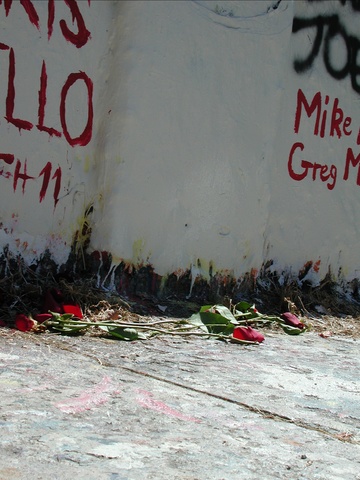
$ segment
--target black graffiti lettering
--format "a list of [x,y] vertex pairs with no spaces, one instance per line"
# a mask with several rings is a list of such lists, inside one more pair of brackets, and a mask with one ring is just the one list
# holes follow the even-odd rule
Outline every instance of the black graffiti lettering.
[[[311,68],[321,49],[323,43],[323,60],[327,71],[334,79],[339,80],[343,79],[350,75],[352,88],[358,93],[360,93],[360,61],[359,57],[360,45],[360,40],[356,37],[347,33],[346,28],[341,23],[337,14],[329,16],[318,16],[311,18],[294,18],[292,30],[294,34],[302,30],[316,28],[316,33],[312,48],[309,54],[304,59],[295,59],[293,65],[295,71],[299,74],[303,73]],[[341,66],[336,64],[333,51],[334,39],[341,39],[345,46],[346,53]],[[352,5],[355,10],[358,6],[360,12],[360,0],[356,0]],[[310,1],[322,1],[320,0],[307,0]],[[324,36],[324,29],[326,31]]]
[[321,43],[323,35],[323,26],[324,28],[323,18],[319,16],[311,19],[294,18],[292,32],[295,33],[306,28],[317,28],[316,35],[312,50],[307,58],[302,60],[294,60],[294,68],[297,73],[301,73],[307,71],[312,65],[320,50]]
[[[341,5],[344,6],[347,4],[351,4],[353,10],[356,11],[360,11],[360,0],[338,0]],[[307,0],[309,4],[310,3],[316,3],[328,1],[329,0]]]
[[[348,74],[350,70],[351,54],[351,45],[350,38],[348,37],[344,28],[340,23],[337,14],[329,19],[329,25],[324,41],[324,62],[327,70],[334,78],[339,80],[345,78]],[[346,52],[347,58],[344,67],[339,70],[333,67],[331,59],[331,48],[332,40],[337,36],[341,36],[344,41],[346,45]]]
[[353,37],[350,39],[351,45],[351,51],[352,55],[351,64],[352,67],[350,71],[352,88],[358,93],[360,94],[360,42],[357,38]]
[[351,3],[352,7],[354,11],[360,11],[360,0],[352,0]]

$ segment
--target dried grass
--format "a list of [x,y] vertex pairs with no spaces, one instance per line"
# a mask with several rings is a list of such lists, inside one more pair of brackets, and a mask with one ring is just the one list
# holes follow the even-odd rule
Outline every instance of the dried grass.
[[318,318],[308,318],[304,320],[309,324],[311,330],[318,333],[322,336],[326,338],[334,335],[341,336],[356,338],[360,338],[360,317],[355,318],[350,316],[340,317],[333,316],[329,315],[324,315]]

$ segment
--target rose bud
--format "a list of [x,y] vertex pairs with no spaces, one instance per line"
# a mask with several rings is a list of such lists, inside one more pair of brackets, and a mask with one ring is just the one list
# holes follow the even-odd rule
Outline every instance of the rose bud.
[[55,299],[51,291],[49,289],[45,294],[44,302],[43,307],[43,311],[47,313],[50,311],[51,312],[59,313],[60,314],[64,313],[64,311],[61,303],[58,303]]
[[235,327],[233,333],[233,337],[236,339],[260,343],[264,341],[265,339],[264,335],[256,330],[249,326],[248,327],[244,327],[238,326],[239,327]]
[[31,318],[30,318],[24,314],[18,314],[15,319],[15,327],[19,330],[23,332],[27,332],[32,330],[33,328],[37,326],[37,322]]
[[305,326],[298,318],[297,316],[289,312],[284,312],[286,313],[281,314],[281,318],[285,321],[286,324],[296,328],[303,329]]
[[39,314],[33,315],[34,320],[35,320],[40,324],[52,318],[52,314],[48,313],[43,313]]

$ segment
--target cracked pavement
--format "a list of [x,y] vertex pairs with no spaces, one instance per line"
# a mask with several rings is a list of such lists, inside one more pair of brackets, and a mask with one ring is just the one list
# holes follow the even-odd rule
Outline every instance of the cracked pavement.
[[196,338],[180,339],[165,337],[133,343],[88,336],[64,337],[49,334],[33,335],[9,330],[0,336],[1,386],[0,422],[1,434],[0,480],[23,479],[84,479],[109,480],[178,479],[184,480],[283,479],[360,480],[360,355],[360,340],[338,337],[325,339],[311,333],[296,337],[275,333],[268,334],[263,345],[249,347]]

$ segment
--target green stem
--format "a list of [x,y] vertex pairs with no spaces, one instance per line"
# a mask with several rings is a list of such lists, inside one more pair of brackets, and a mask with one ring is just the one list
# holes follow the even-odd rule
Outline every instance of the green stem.
[[179,321],[170,320],[153,322],[148,323],[116,322],[105,321],[101,322],[87,322],[79,320],[71,319],[62,320],[60,319],[51,319],[44,322],[45,325],[51,326],[55,325],[74,326],[111,326],[125,328],[133,327],[136,328],[147,328],[148,326],[152,326],[160,324],[170,323],[178,325],[187,325],[184,321],[179,322]]

